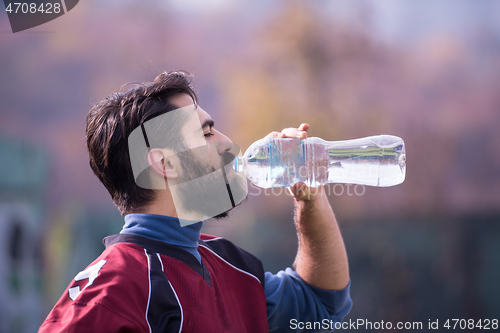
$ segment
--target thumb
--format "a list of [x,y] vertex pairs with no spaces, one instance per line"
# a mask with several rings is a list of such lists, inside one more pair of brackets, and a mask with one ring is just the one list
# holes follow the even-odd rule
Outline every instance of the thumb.
[[297,182],[292,186],[288,187],[289,192],[296,198],[299,199],[308,199],[309,193],[309,189],[304,182]]

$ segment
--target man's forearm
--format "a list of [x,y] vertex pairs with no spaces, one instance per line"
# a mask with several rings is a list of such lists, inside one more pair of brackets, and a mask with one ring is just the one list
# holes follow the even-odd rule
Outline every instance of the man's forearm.
[[310,196],[310,200],[295,199],[295,220],[298,236],[299,245],[296,259],[294,265],[296,271],[305,281],[312,285],[325,290],[339,290],[345,288],[349,282],[349,273],[347,256],[343,240],[336,220],[332,209],[329,203],[323,187],[318,188],[310,188],[311,192],[318,191],[317,195]]

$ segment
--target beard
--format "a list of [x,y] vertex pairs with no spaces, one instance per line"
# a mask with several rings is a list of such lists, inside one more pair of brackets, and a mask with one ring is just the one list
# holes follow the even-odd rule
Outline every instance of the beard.
[[[213,172],[206,146],[182,152],[178,154],[183,168],[183,173],[173,181],[172,185],[176,185],[178,198],[182,204],[182,208],[186,211],[199,213],[207,217],[212,217],[216,219],[222,219],[228,217],[228,212],[243,202],[247,195],[248,191],[246,177],[237,174],[232,167],[235,155],[230,152],[224,152],[221,156],[221,166]],[[169,186],[171,185],[170,179]]]

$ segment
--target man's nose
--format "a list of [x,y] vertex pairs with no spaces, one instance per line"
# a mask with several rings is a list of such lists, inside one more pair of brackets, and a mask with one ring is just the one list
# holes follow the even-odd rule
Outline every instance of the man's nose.
[[227,151],[231,151],[233,148],[233,144],[231,140],[226,136],[219,132],[218,135],[219,133],[217,140],[217,153],[220,155]]

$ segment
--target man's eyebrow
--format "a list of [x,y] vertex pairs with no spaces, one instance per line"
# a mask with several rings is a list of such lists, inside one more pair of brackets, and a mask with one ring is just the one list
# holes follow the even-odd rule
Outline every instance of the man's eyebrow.
[[208,127],[212,127],[216,124],[215,123],[212,119],[208,119],[206,120],[205,120],[202,126],[202,128],[204,128],[208,126]]

